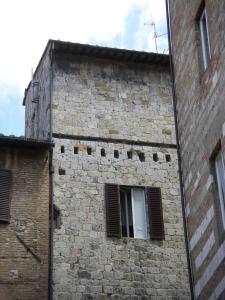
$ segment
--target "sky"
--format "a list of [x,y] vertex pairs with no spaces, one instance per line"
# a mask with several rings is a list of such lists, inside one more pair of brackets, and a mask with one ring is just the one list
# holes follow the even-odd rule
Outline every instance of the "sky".
[[66,0],[62,1],[58,0],[18,0],[9,0],[1,2],[0,32],[1,39],[0,66],[0,133],[7,135],[14,135],[19,136],[24,135],[24,108],[22,104],[24,92],[30,81],[32,69],[35,70],[44,49],[49,39],[52,39],[96,45],[137,50],[152,52],[156,52],[153,27],[152,22],[156,24],[156,33],[163,36],[157,38],[158,52],[163,53],[168,51],[166,31],[166,23],[165,0]]

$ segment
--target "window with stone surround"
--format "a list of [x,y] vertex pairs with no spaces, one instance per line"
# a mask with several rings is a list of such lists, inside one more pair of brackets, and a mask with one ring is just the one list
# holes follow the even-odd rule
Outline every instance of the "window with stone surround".
[[107,234],[108,237],[116,237],[118,238],[125,237],[141,239],[155,239],[160,240],[164,239],[164,230],[162,206],[161,195],[161,190],[157,187],[140,187],[122,186],[114,184],[105,184],[105,191],[106,212]]
[[200,43],[200,53],[201,59],[202,69],[204,72],[207,68],[210,60],[210,51],[209,36],[208,29],[207,14],[206,10],[205,3],[203,2],[199,10],[197,20],[197,25],[199,33]]

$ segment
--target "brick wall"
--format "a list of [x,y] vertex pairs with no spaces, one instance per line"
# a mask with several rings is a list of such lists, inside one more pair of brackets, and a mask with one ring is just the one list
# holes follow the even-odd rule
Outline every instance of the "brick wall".
[[[47,299],[48,291],[48,254],[49,240],[48,236],[49,224],[49,182],[48,161],[45,160],[48,155],[46,150],[34,150],[23,148],[7,147],[0,146],[0,161],[4,168],[12,170],[12,186],[11,209],[11,217],[10,224],[0,224],[0,300],[14,300]],[[16,235],[27,245],[41,261],[39,261],[27,251]]]
[[191,252],[195,294],[196,298],[205,299],[211,297],[224,297],[224,284],[225,274],[223,270],[224,256],[224,240],[225,236],[223,226],[221,222],[221,211],[219,203],[217,185],[215,181],[215,170],[213,170],[213,163],[210,159],[220,140],[221,142],[221,152],[225,155],[223,126],[225,121],[225,107],[224,103],[225,91],[224,59],[225,55],[224,41],[222,37],[225,33],[223,24],[225,20],[224,11],[224,1],[205,1],[208,23],[209,40],[211,56],[207,69],[203,72],[201,62],[201,46],[198,25],[198,14],[202,1],[174,1],[170,0],[170,9],[172,32],[172,43],[175,72],[175,80],[177,101],[178,124],[180,139],[183,177],[186,202],[186,213]]

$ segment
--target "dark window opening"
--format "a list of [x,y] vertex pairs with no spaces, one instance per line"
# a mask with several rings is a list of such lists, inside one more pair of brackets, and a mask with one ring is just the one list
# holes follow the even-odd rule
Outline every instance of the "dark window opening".
[[74,154],[78,154],[79,148],[78,147],[74,147]]
[[66,173],[65,169],[61,169],[60,167],[59,171],[59,175],[65,175]]
[[158,160],[158,154],[157,153],[153,153],[153,161],[157,162]]
[[122,234],[123,237],[134,237],[133,226],[132,208],[131,195],[131,191],[129,190],[121,190],[120,192],[120,196],[121,214]]
[[141,153],[138,153],[139,159],[142,163],[143,162],[145,161],[145,155],[142,151]]
[[102,147],[101,152],[101,156],[104,157],[106,156],[105,148],[104,150]]
[[87,154],[90,155],[92,154],[92,148],[91,147],[87,147]]
[[167,162],[171,162],[171,156],[168,154],[165,155],[166,161]]
[[128,159],[132,159],[133,153],[132,155],[132,151],[128,151],[127,154]]
[[64,153],[65,151],[65,150],[64,146],[61,146],[61,153]]
[[61,213],[59,208],[54,204],[53,209],[53,216],[54,224],[54,228],[59,229],[61,228],[61,223],[62,225],[61,218]]
[[118,150],[114,150],[114,158],[119,158],[119,151]]

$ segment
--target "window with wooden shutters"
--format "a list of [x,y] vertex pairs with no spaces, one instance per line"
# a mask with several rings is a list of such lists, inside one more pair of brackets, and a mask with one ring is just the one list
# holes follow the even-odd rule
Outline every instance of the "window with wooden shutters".
[[142,239],[146,239],[150,238],[159,240],[164,239],[164,230],[161,197],[161,193],[159,188],[146,188],[140,187],[120,186],[113,184],[106,184],[105,189],[107,229],[107,237],[126,237]]
[[12,179],[12,174],[10,170],[0,169],[0,222],[7,222],[7,224],[10,220],[10,202]]
[[160,240],[164,239],[165,237],[164,229],[163,216],[162,205],[161,192],[160,188],[156,187],[148,187],[146,190],[147,194],[148,210],[150,231],[150,235],[151,239]]

